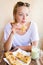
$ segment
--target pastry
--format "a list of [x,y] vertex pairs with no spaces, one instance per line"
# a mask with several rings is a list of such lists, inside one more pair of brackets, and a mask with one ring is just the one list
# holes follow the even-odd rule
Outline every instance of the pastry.
[[11,65],[22,65],[19,61],[12,53],[13,52],[6,52],[5,54],[6,58],[9,62]]
[[26,56],[25,54],[25,57],[22,53],[18,52],[16,56],[17,58],[26,63],[28,63],[31,59],[31,57],[30,56]]

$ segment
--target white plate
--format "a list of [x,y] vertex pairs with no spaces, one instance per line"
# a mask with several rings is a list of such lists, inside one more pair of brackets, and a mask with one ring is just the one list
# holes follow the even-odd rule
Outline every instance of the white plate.
[[[12,52],[15,57],[17,53],[20,52],[24,55],[29,56],[30,56],[30,52],[25,52],[27,51],[21,50],[20,48],[16,51]],[[31,58],[30,60],[28,63],[25,63],[19,60],[19,62],[23,65],[29,65],[30,62],[31,62]],[[9,64],[10,65],[11,65],[7,59],[5,58],[3,58],[5,62]]]

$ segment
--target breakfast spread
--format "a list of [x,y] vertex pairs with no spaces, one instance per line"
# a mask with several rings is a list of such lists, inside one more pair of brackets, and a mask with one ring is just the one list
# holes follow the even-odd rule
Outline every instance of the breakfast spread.
[[10,52],[6,52],[5,55],[7,59],[11,65],[22,65],[14,55]]
[[[31,57],[28,52],[24,51],[20,49],[16,50],[18,51],[11,52],[9,51],[5,52],[5,62],[7,60],[9,62],[6,62],[10,65],[29,65],[29,64],[31,61]],[[22,52],[24,53],[21,53]]]
[[30,61],[31,59],[31,57],[29,56],[24,56],[22,53],[18,52],[16,56],[17,58],[26,63]]

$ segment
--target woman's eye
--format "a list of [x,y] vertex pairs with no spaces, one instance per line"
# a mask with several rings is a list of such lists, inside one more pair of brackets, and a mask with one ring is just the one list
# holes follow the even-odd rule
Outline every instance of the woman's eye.
[[22,14],[18,14],[21,16],[22,16]]

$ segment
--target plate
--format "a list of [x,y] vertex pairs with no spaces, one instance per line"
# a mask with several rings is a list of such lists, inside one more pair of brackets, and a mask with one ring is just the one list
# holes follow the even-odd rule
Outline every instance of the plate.
[[[17,57],[15,56],[19,53],[18,52],[24,55],[25,56],[29,56],[30,58],[30,60],[26,63],[19,59],[18,59],[21,64],[22,65],[29,65],[31,61],[31,59],[30,52],[27,52],[19,48],[19,49],[13,52],[12,52],[15,57]],[[11,65],[7,59],[5,58],[3,58],[5,62],[9,64],[10,65]]]

